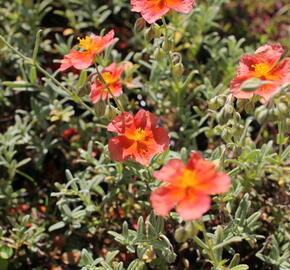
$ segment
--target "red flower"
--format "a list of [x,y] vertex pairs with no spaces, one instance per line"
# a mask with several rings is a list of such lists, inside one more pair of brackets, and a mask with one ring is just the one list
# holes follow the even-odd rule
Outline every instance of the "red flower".
[[173,9],[179,12],[185,13],[189,13],[192,8],[193,8],[194,0],[131,0],[132,9],[131,10],[136,12],[140,12],[142,16],[147,22],[151,24],[162,17],[164,15],[171,9]]
[[69,128],[65,130],[61,133],[61,137],[64,138],[66,138],[76,134],[78,134],[78,133],[77,129],[73,128]]
[[89,66],[93,64],[95,56],[100,53],[113,42],[114,34],[114,30],[112,30],[103,37],[99,36],[91,35],[93,36],[87,36],[82,39],[78,38],[79,40],[79,47],[85,51],[70,50],[70,53],[64,56],[65,57],[61,61],[60,71],[64,71],[72,66],[75,68],[80,70],[88,68]]
[[152,156],[165,150],[169,145],[169,136],[165,129],[160,127],[156,127],[158,119],[151,113],[140,109],[134,117],[132,113],[124,112],[117,116],[108,126],[108,131],[119,133],[121,135],[111,138],[109,141],[109,150],[113,159],[120,162],[127,160],[131,157],[135,161],[145,166],[149,166],[149,161]]
[[[283,47],[279,44],[268,44],[260,47],[256,50],[253,56],[246,54],[243,55],[240,61],[236,77],[231,81],[231,85],[230,87],[231,91],[236,98],[251,98],[255,94],[261,96],[263,102],[267,102],[275,93],[279,91],[280,86],[285,83],[290,82],[290,57],[285,58],[285,59],[278,63],[283,53]],[[242,83],[251,78],[257,78],[263,81],[270,81],[273,83],[266,84],[251,92],[242,91],[240,88]]]
[[180,214],[181,217],[187,220],[192,220],[200,218],[210,207],[210,199],[209,195],[226,192],[230,187],[230,178],[226,173],[217,172],[213,163],[203,160],[200,154],[192,152],[186,166],[181,159],[172,159],[160,170],[154,173],[154,177],[167,184],[158,188],[151,193],[151,201],[154,211],[159,215],[163,216],[167,215],[174,206],[177,205],[176,211]]
[[[112,93],[117,97],[121,95],[122,93],[122,85],[120,81],[119,80],[121,75],[124,70],[124,66],[122,65],[121,64],[119,68],[116,68],[116,63],[112,63],[112,64],[104,69],[101,74],[104,79],[109,87]],[[90,98],[92,102],[92,103],[96,103],[100,100],[101,96],[103,100],[105,100],[109,94],[108,90],[107,90],[105,85],[101,82],[99,78],[96,78],[92,85],[91,86]]]

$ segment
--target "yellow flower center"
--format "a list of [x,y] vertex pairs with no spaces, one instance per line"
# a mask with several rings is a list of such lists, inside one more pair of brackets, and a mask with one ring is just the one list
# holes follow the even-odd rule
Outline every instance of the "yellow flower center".
[[182,171],[181,175],[178,176],[176,180],[176,184],[181,187],[192,187],[198,185],[198,178],[196,172],[192,170],[186,169],[182,169]]
[[136,142],[144,141],[145,137],[146,137],[146,133],[145,130],[141,129],[143,128],[140,128],[136,129],[133,138],[134,136],[134,140],[138,141]]
[[272,68],[272,66],[266,63],[260,63],[258,64],[252,65],[253,69],[254,67],[255,76],[259,78],[263,77],[267,78]]
[[103,78],[107,84],[109,84],[115,82],[115,79],[110,72],[103,72],[102,75]]
[[88,36],[84,37],[86,38],[82,38],[78,37],[79,43],[79,47],[87,51],[88,50],[90,50],[92,45],[92,38]]

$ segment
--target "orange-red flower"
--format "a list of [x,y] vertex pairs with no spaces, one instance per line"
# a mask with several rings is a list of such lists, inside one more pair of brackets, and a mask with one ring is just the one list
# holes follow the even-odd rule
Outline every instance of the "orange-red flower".
[[[114,96],[119,97],[122,93],[122,85],[119,79],[120,79],[121,75],[124,70],[124,66],[120,64],[119,68],[116,67],[116,63],[112,63],[112,64],[104,69],[101,74],[103,78],[106,82]],[[90,98],[92,102],[92,103],[96,103],[100,100],[101,96],[103,100],[107,99],[108,94],[110,98],[110,95],[105,85],[101,82],[99,78],[98,79],[97,77],[91,86]]]
[[[283,47],[279,44],[268,44],[260,47],[256,50],[253,56],[246,54],[243,55],[240,61],[236,77],[231,81],[230,89],[234,96],[238,98],[251,98],[254,94],[258,95],[262,97],[262,102],[267,102],[279,89],[284,83],[290,82],[290,57],[288,57],[279,62],[279,60],[283,53]],[[251,78],[256,78],[262,81],[271,81],[271,83],[265,84],[254,91],[250,92],[242,91],[241,88],[242,83]]]
[[161,127],[156,127],[158,119],[151,113],[142,109],[137,112],[135,116],[132,113],[124,112],[117,116],[107,127],[108,131],[119,133],[120,135],[110,139],[108,145],[111,156],[114,160],[122,162],[131,158],[135,161],[145,166],[149,166],[149,161],[152,156],[165,150],[169,145],[169,137],[167,131]]
[[64,56],[65,57],[61,61],[60,71],[64,71],[72,66],[75,68],[80,70],[88,68],[89,66],[93,64],[95,56],[100,53],[113,42],[114,34],[114,30],[112,30],[103,37],[99,36],[91,35],[93,36],[86,36],[84,39],[78,38],[79,42],[79,46],[83,51],[70,50],[70,53]]
[[164,15],[171,9],[173,9],[179,12],[185,13],[189,13],[192,8],[193,8],[194,0],[131,0],[132,9],[131,10],[136,12],[140,12],[142,16],[147,22],[151,24],[162,17]]
[[151,193],[151,201],[154,211],[159,215],[163,216],[167,215],[174,206],[177,205],[176,210],[183,219],[192,220],[200,218],[210,207],[210,199],[209,195],[226,192],[230,187],[230,178],[226,173],[217,172],[213,163],[202,159],[201,155],[195,152],[192,152],[186,166],[181,159],[172,159],[160,170],[154,173],[153,176],[166,184],[158,188]]

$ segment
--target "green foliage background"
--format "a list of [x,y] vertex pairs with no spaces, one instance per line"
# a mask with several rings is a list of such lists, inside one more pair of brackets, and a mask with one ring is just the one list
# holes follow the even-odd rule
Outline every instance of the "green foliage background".
[[[255,101],[237,101],[229,96],[229,82],[235,75],[239,59],[244,52],[252,53],[260,44],[278,42],[289,48],[289,5],[286,0],[261,2],[254,1],[199,0],[189,15],[173,13],[166,17],[174,52],[173,65],[181,61],[184,67],[183,75],[171,68],[167,50],[163,51],[161,37],[148,41],[148,31],[134,32],[134,25],[139,14],[131,12],[128,0],[18,0],[0,2],[0,33],[8,43],[27,57],[32,57],[38,30],[42,28],[42,38],[36,62],[66,87],[80,85],[79,76],[76,72],[58,73],[59,61],[77,42],[76,37],[92,32],[97,34],[115,28],[119,42],[105,51],[101,59],[103,67],[113,62],[130,61],[131,69],[125,73],[124,82],[132,81],[134,88],[126,84],[121,100],[127,111],[136,111],[142,107],[156,114],[170,133],[171,141],[170,151],[154,157],[148,170],[130,161],[121,164],[111,161],[107,148],[107,142],[111,135],[104,129],[116,112],[108,110],[104,118],[82,107],[78,97],[69,96],[52,80],[42,74],[0,42],[0,214],[0,269],[84,269],[255,269],[289,269],[289,153],[289,88],[269,106]],[[233,188],[227,194],[214,197],[211,210],[200,221],[184,222],[174,212],[166,219],[155,216],[151,211],[149,193],[158,186],[151,173],[172,158],[176,157],[186,161],[191,151],[198,151],[231,176]],[[78,133],[66,138],[60,135],[69,128],[75,128]],[[81,100],[98,112],[85,95]],[[162,31],[160,21],[154,31]]]

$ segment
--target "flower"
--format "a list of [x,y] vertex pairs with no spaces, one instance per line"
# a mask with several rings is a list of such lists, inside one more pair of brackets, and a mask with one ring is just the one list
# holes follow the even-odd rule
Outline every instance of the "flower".
[[[268,44],[260,47],[256,50],[253,56],[246,54],[243,55],[239,63],[238,70],[235,78],[231,81],[230,88],[233,95],[237,98],[251,98],[255,94],[256,94],[262,97],[262,102],[267,102],[275,93],[279,91],[280,86],[287,82],[290,82],[290,57],[288,57],[283,60],[278,62],[281,57],[283,53],[283,47],[279,44]],[[264,81],[271,81],[271,83],[264,84],[264,85],[251,92],[242,91],[241,88],[242,83],[251,78],[255,78]]]
[[78,133],[77,129],[73,128],[69,128],[65,130],[61,133],[61,137],[66,138],[76,134],[78,134]]
[[[116,68],[116,63],[112,63],[112,64],[105,68],[101,73],[104,80],[105,80],[111,91],[114,95],[116,97],[120,96],[122,93],[122,85],[119,79],[121,75],[124,70],[124,66],[120,64],[119,68]],[[99,78],[96,78],[92,85],[91,86],[90,98],[92,102],[92,103],[96,103],[100,100],[101,96],[103,100],[105,100],[109,94],[108,90],[107,90],[105,85],[101,82]]]
[[159,215],[163,216],[167,215],[174,206],[177,205],[176,210],[183,219],[192,220],[200,218],[210,207],[210,199],[209,195],[226,192],[230,187],[230,178],[226,173],[217,172],[213,163],[202,159],[201,155],[196,152],[192,152],[186,166],[181,159],[172,159],[164,166],[160,170],[155,172],[153,176],[166,184],[158,188],[151,193],[151,201],[154,211]]
[[108,125],[107,130],[113,132],[119,133],[120,135],[110,139],[108,145],[111,156],[114,160],[122,162],[129,159],[130,157],[135,161],[145,166],[149,166],[149,161],[152,156],[165,150],[169,145],[169,137],[167,132],[164,128],[156,127],[158,119],[151,113],[142,109],[137,112],[135,116],[132,113],[124,112],[119,115]]
[[151,24],[162,17],[164,15],[171,9],[173,9],[179,12],[185,13],[189,13],[192,8],[193,8],[194,0],[131,0],[132,9],[131,10],[136,12],[140,12],[142,16],[147,22]]
[[81,70],[87,68],[93,63],[95,55],[100,54],[107,47],[113,42],[114,34],[114,30],[112,30],[102,37],[93,35],[82,38],[78,38],[79,42],[79,47],[84,50],[82,51],[70,50],[70,53],[64,56],[65,57],[61,61],[60,71],[64,71],[72,66],[77,69]]

